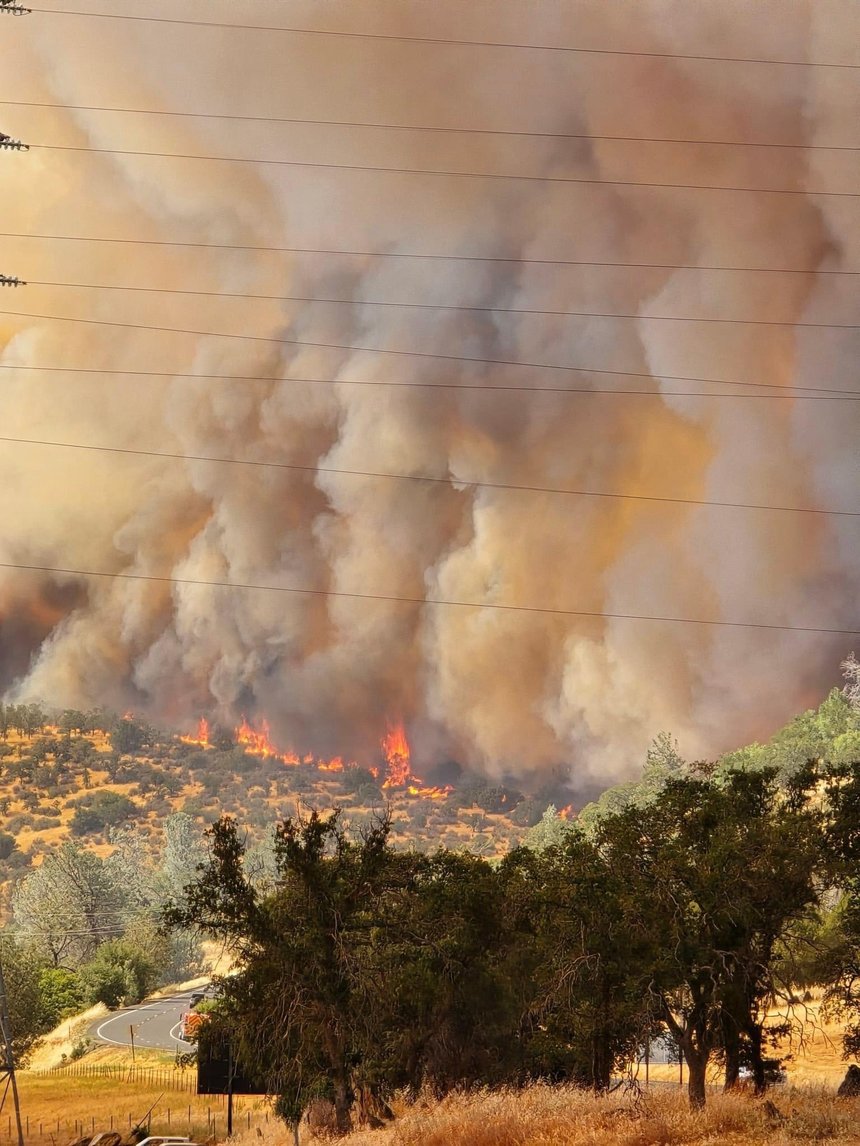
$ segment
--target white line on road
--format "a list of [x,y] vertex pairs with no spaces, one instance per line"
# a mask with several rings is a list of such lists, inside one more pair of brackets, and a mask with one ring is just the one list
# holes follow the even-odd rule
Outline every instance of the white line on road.
[[[130,1046],[129,1040],[122,1042],[103,1034],[104,1028],[114,1022],[126,1020],[132,1026],[134,1016],[142,1011],[156,1009],[168,1002],[180,1002],[181,998],[176,999],[161,999],[154,1003],[131,1009],[110,1017],[100,1024],[96,1029],[96,1037],[106,1042],[119,1046]],[[148,1016],[152,1018],[156,1016]]]

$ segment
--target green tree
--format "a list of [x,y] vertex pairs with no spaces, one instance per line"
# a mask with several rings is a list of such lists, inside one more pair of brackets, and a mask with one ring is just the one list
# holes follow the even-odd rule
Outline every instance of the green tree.
[[102,790],[89,797],[81,797],[81,803],[70,820],[70,829],[73,835],[85,835],[101,831],[108,827],[117,826],[137,815],[139,810],[137,805],[125,795],[109,790]]
[[735,1077],[741,1038],[745,1039],[759,1085],[763,1084],[762,1043],[763,1012],[778,990],[774,974],[780,948],[796,925],[807,920],[817,906],[816,877],[821,865],[821,824],[812,804],[813,779],[808,777],[786,790],[779,786],[775,769],[755,773],[733,772],[717,783],[691,778],[669,782],[657,802],[603,821],[596,842],[614,870],[628,878],[627,925],[634,933],[653,937],[651,990],[656,1013],[679,1044],[689,1068],[689,1096],[694,1107],[705,1104],[705,1073],[713,1052],[725,1043],[729,1085]]
[[37,952],[31,947],[19,945],[8,935],[0,933],[0,960],[2,964],[12,1036],[13,1053],[19,1067],[25,1066],[30,1055],[36,1047],[41,1036],[48,1032],[54,1025],[44,1010],[40,988],[40,976],[43,964]]
[[286,820],[277,831],[274,890],[258,889],[244,867],[244,849],[234,822],[224,819],[211,830],[211,860],[181,905],[167,914],[174,925],[195,926],[232,943],[243,971],[224,980],[222,1019],[237,1038],[240,1058],[282,1096],[281,1107],[294,1113],[313,1095],[325,1094],[333,1100],[340,1132],[348,1129],[355,1101],[361,1110],[385,1110],[384,1094],[395,1086],[428,1084],[441,1091],[461,1082],[503,1081],[511,1055],[518,1061],[518,1042],[510,1037],[517,1014],[508,984],[502,886],[498,872],[478,857],[441,851],[432,856],[394,852],[387,846],[388,820],[366,827],[358,839],[349,838],[336,813],[327,817],[313,813],[305,820]]
[[53,967],[43,967],[38,974],[38,987],[41,1009],[47,1025],[52,1029],[62,1021],[80,1011],[83,1005],[84,997],[78,975],[68,969]]
[[105,941],[96,951],[92,959],[81,967],[79,977],[82,992],[86,1000],[92,1004],[99,1002],[111,1008],[137,1003],[156,985],[158,974],[157,962],[151,951],[142,949],[138,943],[123,939]]
[[527,974],[527,1007],[522,1029],[526,1038],[527,1074],[574,1081],[597,1090],[608,1090],[614,1072],[630,1061],[649,1028],[648,990],[652,972],[653,944],[652,934],[630,926],[629,881],[624,868],[610,864],[595,845],[577,832],[568,833],[560,847],[551,847],[534,855],[524,848],[505,859],[504,868],[509,871],[508,900],[520,914],[518,929],[530,938],[522,946],[531,949]]
[[576,822],[568,820],[560,816],[555,805],[551,803],[544,812],[539,822],[527,831],[523,840],[523,846],[535,851],[543,851],[549,848],[561,846],[571,834],[577,832]]
[[76,967],[90,957],[99,944],[121,930],[126,897],[122,888],[116,883],[106,862],[93,852],[86,850],[76,843],[63,844],[20,882],[13,897],[13,909],[16,924],[23,938],[44,954],[51,965]]
[[151,737],[150,730],[144,725],[136,721],[131,717],[123,716],[116,721],[110,731],[112,748],[115,752],[125,755],[132,755],[142,749],[149,741]]

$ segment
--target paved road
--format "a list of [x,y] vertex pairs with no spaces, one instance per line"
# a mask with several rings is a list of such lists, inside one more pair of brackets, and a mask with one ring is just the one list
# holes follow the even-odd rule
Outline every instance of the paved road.
[[108,1017],[97,1020],[90,1028],[90,1036],[98,1041],[119,1046],[131,1046],[130,1025],[134,1028],[134,1046],[185,1052],[193,1049],[192,1044],[180,1039],[180,1024],[182,1015],[190,1009],[190,991],[189,991],[111,1013]]

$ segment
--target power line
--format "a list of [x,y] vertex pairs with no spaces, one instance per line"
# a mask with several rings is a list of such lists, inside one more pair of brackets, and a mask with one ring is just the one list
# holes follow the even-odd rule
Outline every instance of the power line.
[[126,329],[186,334],[202,337],[231,338],[272,344],[300,346],[458,362],[470,362],[485,365],[502,365],[570,372],[587,373],[629,377],[661,378],[665,380],[698,382],[718,385],[760,387],[776,390],[797,389],[809,392],[860,396],[860,391],[847,391],[834,388],[799,386],[786,388],[773,384],[639,372],[504,359],[486,359],[481,357],[445,354],[437,352],[370,347],[356,345],[217,331],[202,331],[191,329],[128,323],[118,321],[5,310],[0,310],[3,315]]
[[860,323],[790,322],[776,320],[639,314],[596,311],[576,311],[494,306],[463,305],[364,299],[345,299],[295,295],[277,295],[236,292],[197,291],[180,289],[108,284],[51,282],[30,279],[26,285],[56,288],[116,291],[201,297],[326,304],[333,305],[479,313],[486,314],[518,314],[536,316],[589,318],[686,323],[702,323],[732,325],[748,325],[793,328],[858,330]]
[[754,148],[848,152],[860,152],[860,146],[763,141],[727,140],[620,135],[616,134],[580,133],[415,124],[402,124],[387,122],[272,116],[242,115],[211,112],[198,112],[157,109],[65,104],[35,101],[0,99],[0,105],[59,110],[68,110],[181,118],[204,119],[244,122],[341,127],[440,134],[480,135],[559,140],[594,140],[639,143]]
[[54,241],[85,242],[143,246],[158,246],[195,249],[230,250],[272,253],[290,253],[348,257],[406,259],[518,265],[561,266],[580,266],[628,269],[679,270],[702,272],[749,273],[853,276],[860,275],[860,270],[848,270],[808,268],[746,267],[665,263],[608,261],[573,259],[549,259],[425,252],[376,251],[302,247],[169,241],[98,236],[82,236],[0,232],[0,237]]
[[717,56],[689,53],[676,53],[513,42],[476,40],[334,30],[190,20],[185,19],[98,12],[35,8],[31,10],[45,14],[166,24],[240,30],[287,33],[301,35],[377,41],[386,41],[455,46],[462,46],[606,56],[671,59],[707,62],[753,64],[759,65],[850,70],[860,70],[860,64],[801,60],[782,60],[765,58]]
[[111,572],[8,562],[0,562],[0,568],[60,575],[204,587],[275,592],[318,597],[331,597],[399,603],[426,606],[477,609],[556,616],[638,621],[718,627],[856,636],[860,635],[860,629],[848,629],[755,622],[747,622],[566,609],[432,598],[409,597],[390,594],[377,594],[251,583],[212,581],[124,572]]
[[[21,365],[0,362],[0,370],[174,379],[254,382],[367,387],[401,388],[528,393],[541,393],[607,396],[616,395],[663,399],[668,398],[760,399],[836,402],[860,400],[860,391],[833,390],[820,394],[796,393],[797,387],[784,387],[774,384],[708,379],[700,380],[716,384],[749,387],[768,387],[778,393],[754,393],[702,392],[582,387],[558,387],[486,384],[345,379],[192,373],[180,371],[161,371]],[[630,377],[643,377],[653,380],[655,376],[645,373],[591,370],[584,367],[567,367],[572,371],[613,374]],[[682,376],[667,376],[678,381]]]
[[860,511],[841,510],[658,496],[531,485],[469,479],[452,474],[443,476],[397,473],[342,468],[323,465],[309,465],[149,450],[7,436],[2,435],[0,442],[124,455],[253,467],[303,473],[336,475],[443,485],[457,490],[461,487],[572,496],[588,498],[644,502],[671,505],[724,508],[858,518]]
[[794,188],[767,188],[730,185],[667,183],[648,181],[592,178],[576,176],[536,175],[465,171],[430,168],[413,168],[363,164],[330,163],[280,159],[195,154],[33,143],[30,149],[77,153],[149,157],[298,168],[302,169],[355,171],[403,175],[545,183],[551,184],[634,187],[699,191],[855,199],[860,198],[860,192],[834,191]]

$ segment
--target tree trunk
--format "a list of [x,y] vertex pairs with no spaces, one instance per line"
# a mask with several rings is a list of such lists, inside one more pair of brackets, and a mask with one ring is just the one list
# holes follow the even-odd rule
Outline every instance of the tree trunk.
[[609,1048],[609,1039],[599,1031],[593,1036],[591,1062],[592,1086],[595,1091],[605,1091],[610,1088],[613,1057]]
[[688,1067],[688,1095],[691,1109],[704,1109],[706,1102],[706,1078],[707,1056],[693,1051],[685,1049],[685,1056]]
[[688,1097],[692,1109],[703,1109],[706,1103],[706,1070],[710,1056],[710,1044],[707,1038],[707,1031],[703,1020],[698,1029],[692,1023],[683,1033],[681,1048],[688,1067]]
[[765,1071],[762,1051],[763,1037],[762,1024],[752,1023],[749,1029],[751,1063],[756,1095],[762,1094],[766,1088]]
[[725,1075],[724,1090],[729,1091],[735,1089],[739,1082],[740,1060],[740,1034],[733,1018],[723,1018],[723,1041],[725,1056]]
[[351,1115],[350,1117],[351,1099],[350,1089],[345,1071],[338,1071],[334,1081],[334,1100],[336,1120],[336,1128],[338,1133],[344,1135],[350,1132],[352,1128]]

